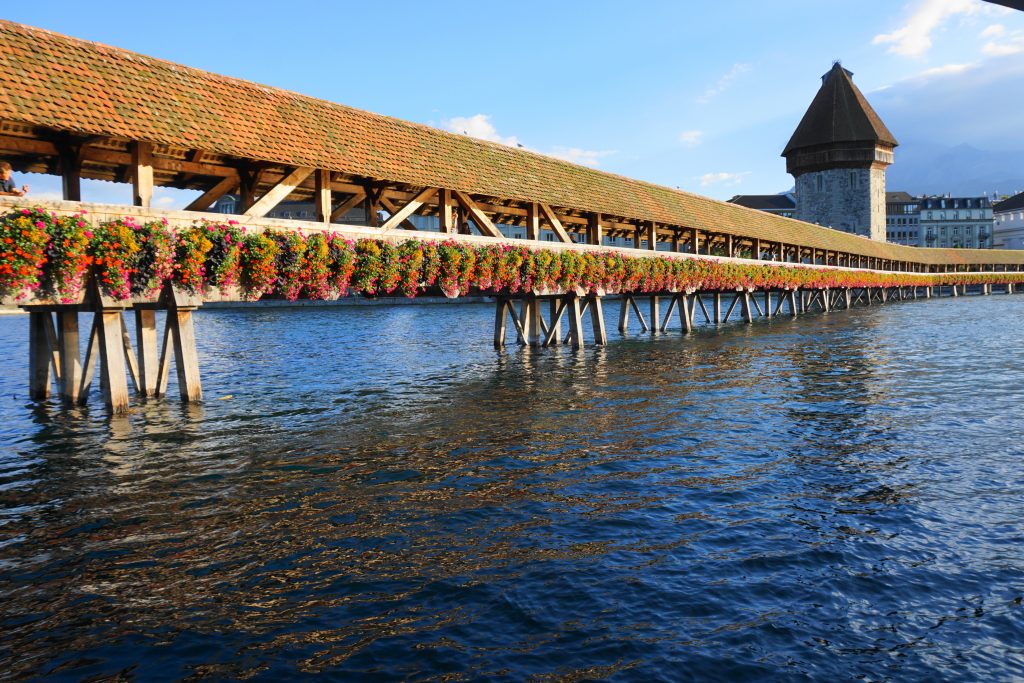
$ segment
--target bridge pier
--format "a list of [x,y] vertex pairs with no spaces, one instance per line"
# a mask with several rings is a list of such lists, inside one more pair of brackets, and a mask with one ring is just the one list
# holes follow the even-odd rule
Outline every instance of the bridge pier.
[[[581,349],[585,347],[583,321],[584,314],[589,312],[595,344],[605,345],[607,340],[601,296],[594,294],[583,296],[573,293],[550,296],[527,295],[519,299],[519,307],[517,312],[514,298],[507,296],[497,296],[494,332],[494,345],[497,350],[505,346],[508,329],[507,324],[510,318],[517,333],[517,343],[537,347],[556,346],[560,344],[569,344],[575,349]],[[569,330],[565,337],[561,336],[561,321],[562,317],[568,317]],[[542,301],[544,297],[548,299],[549,320],[544,319],[542,311]]]
[[[198,298],[184,299],[168,289],[157,303],[116,302],[105,296],[93,284],[85,302],[73,305],[31,304],[22,307],[29,312],[29,395],[35,401],[49,399],[54,380],[63,403],[74,405],[86,405],[98,364],[101,393],[105,405],[115,414],[128,412],[129,408],[128,377],[141,397],[162,396],[166,393],[170,354],[174,353],[180,394],[183,401],[200,401],[202,393],[192,314],[198,306]],[[93,318],[84,358],[80,354],[80,313],[91,313]],[[156,345],[156,313],[159,308],[167,311],[162,354],[158,356]],[[133,347],[124,315],[134,307],[138,354]]]

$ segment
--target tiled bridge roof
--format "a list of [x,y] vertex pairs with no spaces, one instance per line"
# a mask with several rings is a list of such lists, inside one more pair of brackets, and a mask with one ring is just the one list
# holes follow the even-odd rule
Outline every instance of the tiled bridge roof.
[[[926,264],[959,263],[1024,263],[1024,252],[1011,252],[923,249],[887,244],[562,161],[551,157],[480,140],[247,81],[226,77],[124,50],[0,20],[0,116],[8,133],[11,123],[24,125],[35,139],[55,139],[62,134],[151,143],[201,152],[227,165],[242,160],[331,170],[351,178],[420,187],[440,187],[509,202],[543,202],[563,211],[598,212],[630,225],[649,220],[668,227],[690,228],[878,258]],[[188,186],[187,176],[178,175],[174,184]]]

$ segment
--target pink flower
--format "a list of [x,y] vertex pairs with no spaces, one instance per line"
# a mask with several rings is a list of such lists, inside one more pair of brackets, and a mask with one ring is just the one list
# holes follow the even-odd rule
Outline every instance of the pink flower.
[[45,228],[45,223],[42,221],[37,221],[36,223],[36,227],[41,228]]
[[22,209],[22,214],[24,215],[28,215],[32,212],[28,209]]
[[89,239],[90,239],[94,236],[93,235],[92,231],[86,230],[84,232],[85,237]]

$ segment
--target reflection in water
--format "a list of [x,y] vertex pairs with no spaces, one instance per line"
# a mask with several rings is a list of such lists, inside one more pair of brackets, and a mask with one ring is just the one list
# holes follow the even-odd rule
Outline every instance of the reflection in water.
[[[995,298],[927,302],[700,331],[690,337],[635,335],[577,355],[562,349],[492,351],[486,334],[492,310],[481,306],[205,311],[198,318],[207,399],[200,407],[153,400],[123,419],[107,419],[99,409],[34,408],[18,397],[3,401],[0,464],[0,663],[15,676],[258,677],[271,681],[303,674],[432,680],[553,678],[569,680],[1013,678],[1024,674],[1018,514],[1024,483],[1015,438],[1021,365],[1005,355],[964,359],[958,342],[982,337],[1012,356],[1014,318],[1024,318],[1024,302]],[[8,358],[22,353],[23,318],[0,319],[0,346]],[[19,362],[0,374],[0,395],[21,397]],[[977,309],[999,324],[961,318]]]

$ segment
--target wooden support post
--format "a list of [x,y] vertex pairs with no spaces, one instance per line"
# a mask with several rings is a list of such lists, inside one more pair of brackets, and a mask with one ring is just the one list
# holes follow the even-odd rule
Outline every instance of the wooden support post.
[[796,290],[788,290],[787,294],[789,303],[790,315],[795,317],[799,314],[799,310],[797,306],[797,301]]
[[626,333],[628,326],[629,311],[631,306],[631,294],[624,294],[620,300],[620,309],[618,327],[619,333]]
[[587,244],[594,245],[600,246],[603,241],[603,230],[601,214],[596,212],[588,214],[587,237]]
[[690,229],[690,252],[694,254],[699,254],[699,230],[695,229]]
[[633,249],[640,249],[642,245],[642,235],[639,226],[634,230],[633,237]]
[[368,227],[378,227],[379,223],[379,218],[380,202],[383,192],[382,188],[375,187],[368,185],[365,189],[364,205],[365,217],[365,222]]
[[167,325],[172,327],[172,337],[180,396],[183,401],[189,402],[202,400],[202,394],[192,314],[194,309],[190,308],[180,308],[174,306],[168,310],[167,319]]
[[62,181],[63,199],[67,201],[81,201],[81,185],[82,145],[73,143],[63,143],[57,145],[59,156],[59,165]]
[[133,206],[150,207],[153,193],[153,173],[152,144],[147,142],[133,142],[131,146],[131,164],[133,191]]
[[315,172],[315,184],[314,201],[316,220],[325,223],[330,223],[333,211],[333,207],[331,183],[331,171],[324,169],[317,169]]
[[588,308],[590,312],[594,339],[596,345],[607,345],[607,336],[605,327],[601,297],[598,295],[590,295]]
[[57,317],[59,347],[61,387],[61,395],[64,400],[70,402],[77,402],[81,386],[82,374],[82,367],[79,346],[80,342],[79,335],[78,314],[77,310],[58,310]]
[[648,250],[655,251],[657,250],[657,228],[656,223],[652,221],[645,222],[645,229],[647,240]]
[[527,204],[526,237],[530,240],[540,240],[540,210],[537,202],[530,202]]
[[501,349],[505,344],[507,325],[507,317],[506,310],[509,303],[507,299],[499,297],[496,302],[496,309],[494,333],[494,345],[496,349]]
[[94,314],[89,338],[87,345],[85,359],[83,366],[84,371],[81,380],[77,401],[79,405],[85,405],[87,401],[90,388],[96,365],[97,359],[99,352],[99,328],[101,321],[99,314]]
[[752,258],[757,260],[761,260],[761,242],[759,238],[755,238],[752,242]]
[[139,394],[149,397],[156,396],[158,376],[157,335],[156,322],[156,311],[152,309],[135,309],[135,319],[136,339],[138,347],[138,372]]
[[101,389],[105,404],[115,413],[122,413],[128,411],[129,399],[125,369],[125,360],[122,336],[122,309],[104,309],[96,312],[99,319],[99,334]]
[[714,322],[716,325],[722,323],[721,308],[721,292],[715,292],[714,297],[714,302],[713,306],[714,310]]
[[731,257],[735,257],[734,246],[734,240],[732,234],[726,234],[726,256]]
[[[712,318],[709,314],[702,297],[699,293],[695,295],[695,300],[699,307],[705,320],[705,322],[710,324],[712,322]],[[695,314],[695,308],[694,310],[694,316]]]
[[38,401],[49,399],[51,387],[51,352],[46,329],[47,319],[52,315],[48,312],[30,311],[29,316],[29,381],[30,399]]
[[822,298],[821,300],[824,313],[830,312],[830,291],[827,287],[823,292]]
[[734,297],[732,302],[728,308],[726,313],[722,321],[723,323],[727,323],[731,315],[737,304],[741,299],[743,293],[737,293]]
[[659,334],[659,325],[661,320],[660,313],[660,297],[652,295],[649,302],[650,308],[650,314],[651,326],[650,330],[652,334]]
[[750,292],[745,291],[743,292],[742,307],[742,311],[745,321],[749,324],[753,322],[753,318],[751,308],[751,296]]
[[682,329],[687,333],[692,332],[692,319],[693,315],[690,295],[684,293],[680,295],[681,303],[679,310],[680,321]]
[[566,298],[569,320],[570,331],[569,336],[572,348],[578,350],[584,348],[584,344],[582,324],[582,318],[579,297],[574,294],[568,294]]
[[546,341],[544,345],[558,345],[561,341],[561,318],[564,312],[564,307],[560,303],[558,299],[551,299],[549,302],[549,337],[551,337],[551,341]]
[[680,235],[678,230],[674,230],[672,234],[671,241],[671,250],[674,252],[679,252],[681,244]]

